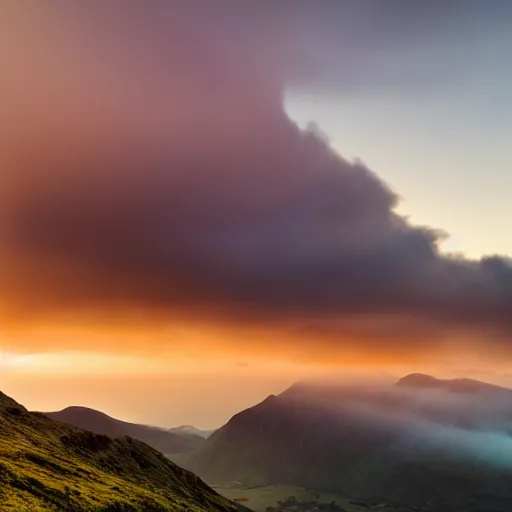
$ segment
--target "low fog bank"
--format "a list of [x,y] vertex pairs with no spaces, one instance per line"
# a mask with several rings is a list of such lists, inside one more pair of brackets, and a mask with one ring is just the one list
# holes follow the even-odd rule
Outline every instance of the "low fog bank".
[[450,381],[435,381],[435,386],[423,388],[387,382],[376,378],[364,385],[358,380],[336,382],[332,380],[296,384],[283,394],[302,400],[306,403],[313,404],[332,418],[337,417],[341,428],[351,425],[359,425],[363,431],[385,436],[390,439],[389,449],[434,461],[439,458],[462,459],[471,466],[490,465],[494,467],[512,470],[512,391],[465,379]]

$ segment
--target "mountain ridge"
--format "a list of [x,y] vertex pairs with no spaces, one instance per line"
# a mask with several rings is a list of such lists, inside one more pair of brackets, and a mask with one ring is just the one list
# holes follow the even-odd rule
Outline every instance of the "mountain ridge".
[[41,413],[32,413],[6,395],[0,395],[0,510],[7,512],[47,512],[51,511],[74,512],[162,512],[191,511],[231,512],[237,509],[236,505],[221,497],[194,474],[177,466],[153,448],[135,439],[128,437],[113,439],[52,420]]
[[[450,510],[480,511],[484,509],[507,512],[512,509],[512,465],[502,466],[491,463],[490,457],[480,460],[466,448],[474,449],[472,438],[468,437],[467,445],[453,443],[459,439],[465,440],[464,432],[479,432],[480,410],[472,411],[473,404],[488,404],[472,394],[464,394],[464,400],[455,408],[453,400],[460,396],[443,389],[445,400],[439,400],[436,394],[429,402],[429,396],[409,388],[405,394],[401,386],[392,385],[383,389],[336,385],[330,382],[311,385],[304,383],[292,386],[276,397],[270,396],[257,405],[237,414],[186,460],[182,464],[209,482],[221,485],[236,481],[247,487],[262,485],[295,485],[312,489],[342,492],[363,499],[388,500],[410,506],[432,506],[423,510],[439,511]],[[507,421],[512,421],[512,396],[506,395],[510,408],[504,407]]]
[[459,393],[492,392],[512,393],[512,389],[473,379],[466,378],[444,379],[440,379],[427,374],[416,373],[412,373],[398,380],[396,386],[401,387],[429,389],[436,388],[445,389],[452,392]]
[[147,425],[132,423],[114,418],[100,411],[91,408],[80,406],[70,406],[60,411],[40,413],[48,418],[91,431],[98,434],[102,434],[114,438],[129,436],[139,440],[151,446],[163,454],[173,454],[186,452],[198,448],[204,441],[203,437],[193,433],[180,432]]

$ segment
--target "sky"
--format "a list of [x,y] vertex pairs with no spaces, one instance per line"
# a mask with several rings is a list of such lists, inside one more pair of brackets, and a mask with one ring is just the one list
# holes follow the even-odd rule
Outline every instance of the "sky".
[[422,4],[396,0],[255,2],[192,0],[188,2],[51,2],[4,2],[0,8],[0,129],[3,159],[0,174],[0,389],[32,409],[53,410],[73,404],[95,407],[124,419],[170,426],[186,422],[209,428],[224,423],[233,413],[283,389],[297,379],[328,374],[392,379],[410,371],[432,372],[442,377],[466,375],[501,383],[510,382],[506,362],[511,350],[512,265],[510,153],[512,74],[507,64],[512,42],[509,1],[440,0]]

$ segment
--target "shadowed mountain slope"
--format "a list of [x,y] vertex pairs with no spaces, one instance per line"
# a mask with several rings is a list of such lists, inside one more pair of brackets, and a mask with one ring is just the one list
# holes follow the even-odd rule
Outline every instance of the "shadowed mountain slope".
[[186,452],[199,447],[204,441],[204,437],[192,432],[171,430],[167,430],[155,427],[126,422],[116,419],[96,410],[84,407],[73,406],[57,412],[44,413],[48,418],[59,421],[100,434],[115,438],[130,436],[143,442],[165,454],[172,454]]
[[145,512],[198,511],[228,512],[236,509],[235,505],[218,495],[195,475],[175,465],[154,449],[132,438],[124,437],[115,440],[54,421],[38,413],[31,413],[11,399],[0,393],[0,511],[5,512],[41,512],[52,511],[81,512]]
[[210,483],[224,485],[237,481],[246,486],[256,485],[291,484],[314,489],[336,491],[364,499],[386,500],[434,511],[512,511],[512,439],[507,431],[512,423],[512,398],[500,388],[482,385],[486,391],[484,399],[479,395],[413,386],[405,386],[402,380],[400,385],[377,389],[300,383],[278,396],[271,396],[258,405],[236,415],[183,463]]

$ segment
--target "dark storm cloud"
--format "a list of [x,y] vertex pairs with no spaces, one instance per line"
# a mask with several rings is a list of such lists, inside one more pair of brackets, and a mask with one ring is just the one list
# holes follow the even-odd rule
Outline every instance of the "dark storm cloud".
[[[276,320],[387,316],[414,318],[450,330],[473,327],[507,335],[511,330],[512,270],[507,260],[495,257],[477,261],[446,257],[439,252],[440,231],[413,225],[395,213],[397,195],[363,164],[346,161],[332,150],[319,129],[300,130],[285,114],[281,99],[287,85],[314,83],[309,52],[322,60],[318,78],[337,80],[330,57],[345,40],[352,40],[354,65],[359,67],[383,41],[394,49],[405,40],[421,42],[467,14],[459,2],[431,2],[420,7],[409,2],[391,2],[385,11],[380,3],[364,2],[344,8],[333,2],[280,2],[267,9],[245,2],[201,3],[154,3],[145,9],[129,3],[122,16],[101,4],[81,4],[77,12],[60,4],[58,27],[47,13],[33,13],[32,24],[46,29],[21,57],[14,54],[30,72],[32,52],[49,61],[47,74],[11,93],[21,104],[27,100],[35,105],[16,133],[8,166],[1,172],[3,289],[3,300],[35,311],[98,308],[126,302],[160,314],[199,306],[205,313],[244,314]],[[355,76],[348,62],[344,65],[348,78]]]

